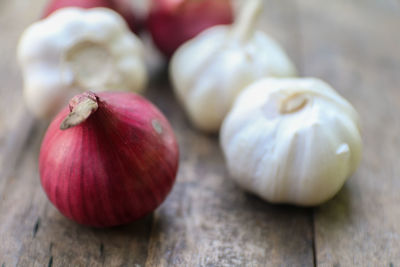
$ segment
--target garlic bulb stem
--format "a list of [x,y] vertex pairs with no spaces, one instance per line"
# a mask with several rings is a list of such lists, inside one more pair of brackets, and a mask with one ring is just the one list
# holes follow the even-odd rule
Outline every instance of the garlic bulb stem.
[[69,128],[73,127],[83,122],[92,114],[98,109],[98,103],[95,95],[89,92],[84,94],[83,96],[79,94],[78,99],[74,98],[71,100],[70,105],[71,112],[68,115],[62,122],[60,126],[60,130],[65,130]]
[[299,93],[295,93],[287,97],[282,101],[281,101],[279,110],[281,114],[295,113],[305,107],[309,100],[307,97]]
[[240,42],[244,42],[248,40],[254,33],[256,29],[256,24],[260,15],[262,11],[262,0],[248,0],[244,6],[243,10],[239,14],[236,20],[233,25],[232,31],[232,37]]

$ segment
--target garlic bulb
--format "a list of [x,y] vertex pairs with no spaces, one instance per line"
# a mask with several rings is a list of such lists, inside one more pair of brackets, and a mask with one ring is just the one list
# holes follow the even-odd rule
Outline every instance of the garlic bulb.
[[22,35],[18,47],[18,60],[22,69],[24,81],[24,98],[28,108],[38,117],[44,118],[52,116],[64,106],[73,95],[89,90],[97,92],[106,90],[129,91],[139,92],[143,90],[147,81],[146,69],[142,57],[143,49],[141,41],[130,31],[122,17],[112,10],[104,8],[95,8],[87,10],[73,7],[58,10],[48,17],[29,26]]
[[332,88],[321,80],[309,78],[295,79],[271,79],[261,80],[252,84],[239,95],[234,105],[225,120],[221,129],[221,143],[230,175],[239,185],[270,202],[289,203],[300,205],[317,205],[333,197],[340,189],[346,180],[356,169],[360,161],[362,146],[358,114],[349,102],[336,93]]
[[282,77],[295,75],[295,68],[278,44],[264,33],[255,29],[255,25],[262,8],[261,0],[249,0],[236,21],[233,25],[215,26],[203,32],[180,47],[173,56],[170,65],[170,74],[175,92],[182,103],[194,125],[201,130],[214,132],[219,130],[221,124],[237,95],[243,88],[258,79],[267,76]]

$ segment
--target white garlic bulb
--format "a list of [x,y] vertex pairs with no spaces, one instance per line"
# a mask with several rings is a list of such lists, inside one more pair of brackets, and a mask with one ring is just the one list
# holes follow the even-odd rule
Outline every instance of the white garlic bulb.
[[218,131],[223,120],[239,92],[245,87],[256,80],[265,76],[282,77],[295,76],[296,72],[292,63],[278,44],[264,33],[255,29],[256,22],[262,7],[261,0],[249,0],[236,21],[233,25],[215,26],[203,32],[180,47],[173,56],[170,65],[170,77],[176,94],[183,105],[194,125],[201,130],[213,132]]
[[129,91],[141,92],[147,83],[147,73],[143,58],[143,46],[139,38],[132,33],[121,16],[109,9],[103,8],[84,9],[72,7],[58,10],[48,17],[33,24],[26,29],[20,39],[17,54],[19,63],[22,69],[24,81],[24,98],[27,106],[37,117],[44,118],[52,116],[69,101],[71,97],[81,92],[90,90],[95,92],[108,90]]
[[230,176],[241,186],[268,201],[280,203],[290,203],[300,205],[317,205],[333,197],[343,185],[345,181],[356,169],[360,160],[362,147],[358,115],[354,108],[328,85],[320,80],[311,78],[275,79],[270,78],[258,81],[246,88],[238,97],[234,105],[222,125],[220,139]]

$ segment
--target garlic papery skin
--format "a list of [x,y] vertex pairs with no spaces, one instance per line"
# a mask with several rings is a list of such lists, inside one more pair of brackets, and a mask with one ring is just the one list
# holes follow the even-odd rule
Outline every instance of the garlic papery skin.
[[122,17],[110,9],[102,8],[84,9],[71,7],[57,10],[48,17],[29,26],[22,35],[18,45],[18,60],[21,67],[24,81],[24,98],[28,109],[40,118],[47,118],[56,114],[68,101],[72,96],[88,90],[103,91],[127,91],[142,92],[147,82],[147,73],[143,58],[143,47],[140,39],[131,32]]
[[307,206],[320,204],[334,196],[340,189],[346,180],[356,169],[360,162],[362,147],[358,114],[350,103],[333,90],[329,85],[320,80],[312,78],[305,78],[279,79],[267,78],[256,82],[245,89],[238,97],[222,125],[220,139],[226,162],[230,175],[238,184],[249,191],[270,202],[279,203],[288,203]]
[[297,75],[294,66],[280,46],[263,32],[255,29],[256,22],[262,7],[261,1],[253,0],[247,2],[245,8],[232,26],[215,26],[205,31],[179,48],[172,58],[170,65],[170,75],[175,93],[184,107],[190,119],[197,128],[204,131],[213,132],[218,131],[223,120],[239,92],[249,84],[261,78],[270,76],[277,77],[288,77]]

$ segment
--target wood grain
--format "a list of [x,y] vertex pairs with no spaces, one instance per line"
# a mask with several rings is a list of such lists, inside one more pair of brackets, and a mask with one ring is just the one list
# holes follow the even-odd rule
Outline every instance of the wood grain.
[[303,74],[320,77],[328,81],[343,95],[353,103],[361,116],[364,147],[363,159],[360,167],[336,198],[315,210],[316,256],[318,266],[400,266],[400,183],[399,176],[400,120],[398,116],[400,112],[400,54],[398,50],[400,42],[400,9],[397,1],[348,1],[344,0],[330,1],[321,8],[321,1],[298,0],[304,62],[301,67]]
[[166,72],[154,77],[146,96],[159,106],[170,120],[176,132],[181,149],[181,163],[176,185],[164,204],[153,214],[133,224],[109,229],[96,229],[80,226],[62,216],[48,201],[40,185],[37,168],[37,158],[39,147],[47,122],[35,121],[24,108],[21,99],[21,79],[15,59],[15,48],[19,35],[26,26],[37,18],[45,0],[0,1],[1,49],[0,60],[0,190],[0,266],[278,266],[398,266],[400,262],[400,196],[399,164],[400,100],[400,54],[397,49],[400,42],[400,3],[396,0],[339,0],[322,2],[317,0],[265,0],[265,12],[259,26],[278,40],[298,66],[301,75],[320,77],[332,84],[338,91],[352,102],[361,115],[365,148],[363,160],[359,169],[335,198],[318,208],[306,209],[282,205],[271,205],[241,190],[228,177],[218,142],[218,137],[201,134],[193,129],[172,94]]
[[180,108],[169,108],[178,105],[172,98],[168,87],[162,88],[163,80],[157,89],[156,95],[148,96],[164,110],[163,103],[169,103],[170,107],[165,107],[165,113],[169,116],[177,132],[182,154],[181,159],[181,165],[177,183],[168,199],[155,214],[146,266],[275,266],[279,265],[298,266],[309,266],[313,265],[312,244],[312,236],[309,218],[309,210],[285,206],[276,206],[268,204],[259,199],[244,192],[233,183],[229,178],[225,168],[217,137],[200,134],[191,127],[186,120]]
[[[165,203],[155,214],[147,262],[146,266],[275,266],[279,265],[294,266],[313,266],[313,242],[310,219],[311,210],[285,206],[274,206],[248,194],[239,188],[229,179],[219,145],[218,136],[204,135],[193,129],[171,95],[170,88],[165,83],[166,78],[154,85],[157,93],[148,95],[167,114],[177,132],[182,154],[180,170],[177,183],[172,193]],[[265,2],[266,7],[260,24],[263,29],[277,38],[295,60],[300,60],[295,56],[300,54],[299,48],[296,44],[297,30],[291,26],[296,23],[296,17],[290,16],[296,11],[289,1],[270,0]],[[169,103],[169,106],[163,107],[163,103]]]
[[22,83],[15,58],[17,41],[23,29],[30,23],[36,20],[44,4],[45,0],[26,1],[0,1],[1,46],[0,75],[2,83],[0,83],[0,136],[1,140],[0,175],[0,266],[143,266],[146,260],[148,243],[151,226],[152,216],[147,217],[131,225],[103,230],[84,227],[66,219],[50,204],[41,188],[37,168],[37,160],[40,143],[48,123],[35,121],[24,108],[21,96],[21,87]]
[[132,266],[136,264],[143,265],[146,259],[147,251],[147,242],[149,238],[152,217],[149,216],[131,225],[102,230],[81,226],[63,217],[50,203],[44,194],[39,181],[37,166],[37,157],[40,141],[47,124],[43,123],[35,127],[31,135],[31,141],[25,147],[26,152],[17,166],[15,173],[9,177],[2,177],[7,180],[6,187],[1,196],[2,200],[0,207],[0,259],[8,266],[39,266],[50,265],[50,261],[54,266]]
[[[29,134],[33,126],[33,119],[24,107],[22,99],[22,82],[16,59],[16,45],[21,33],[27,25],[36,20],[37,15],[43,4],[44,0],[38,0],[34,1],[0,1],[0,20],[1,30],[0,57],[0,131],[0,173],[1,177],[6,176],[12,171],[19,157],[25,142],[29,139]],[[25,9],[24,15],[19,17],[18,21],[15,21],[15,13],[21,13]],[[4,183],[4,179],[0,179],[0,193],[2,188],[2,183]]]

